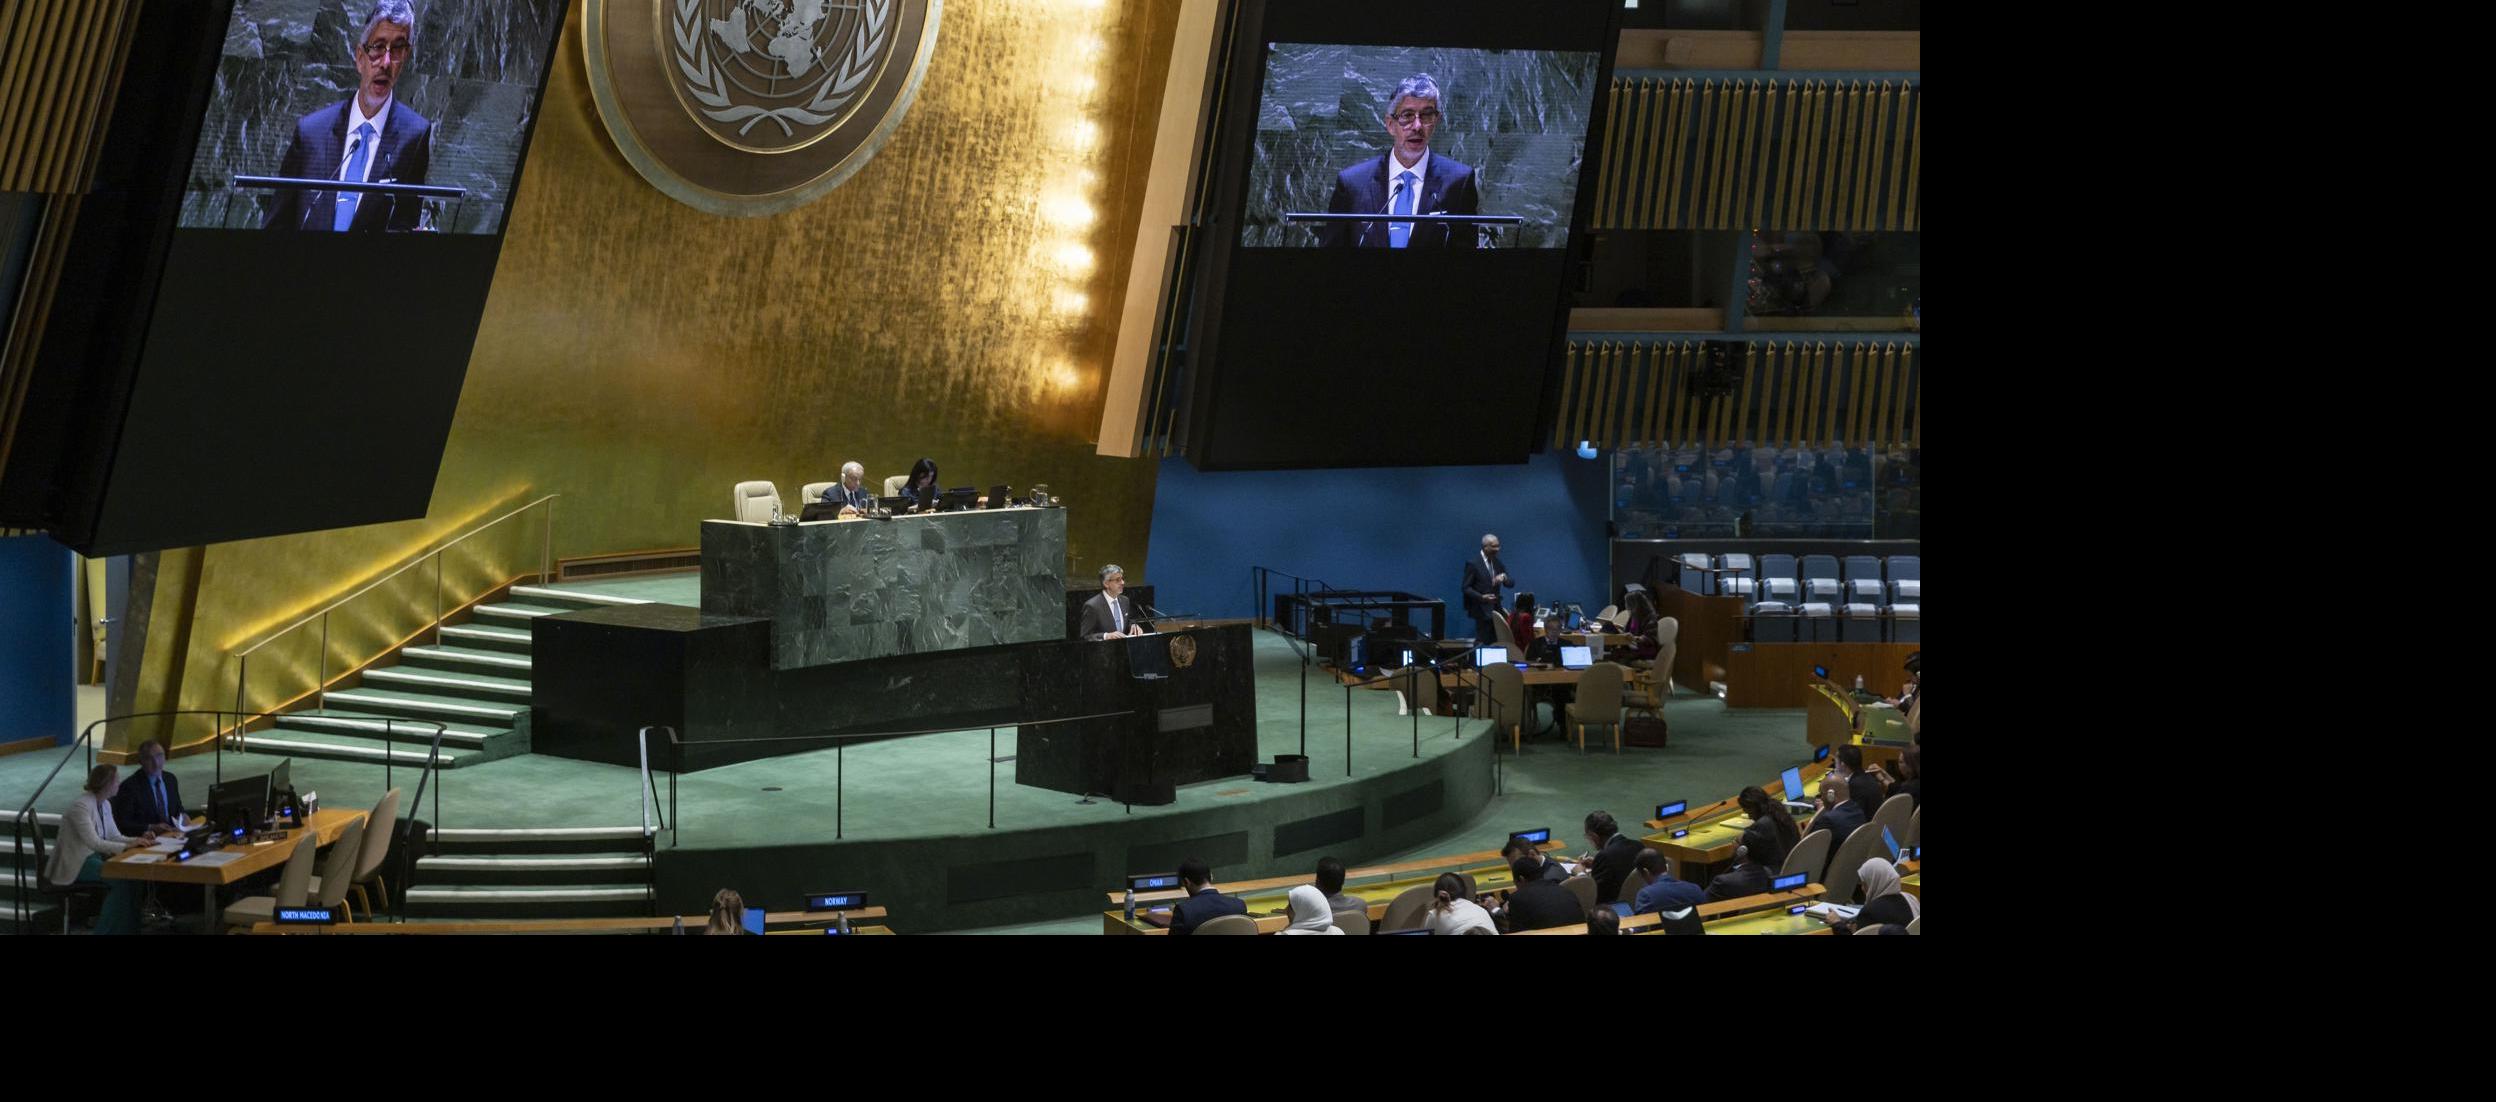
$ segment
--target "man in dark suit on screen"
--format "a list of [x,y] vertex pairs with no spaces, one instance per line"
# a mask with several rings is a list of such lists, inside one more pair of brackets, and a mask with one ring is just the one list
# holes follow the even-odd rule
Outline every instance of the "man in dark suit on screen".
[[[1327,209],[1339,213],[1438,214],[1479,214],[1474,169],[1430,150],[1431,137],[1442,120],[1440,89],[1428,74],[1420,74],[1403,80],[1389,98],[1383,119],[1390,139],[1390,152],[1340,171]],[[1478,231],[1471,225],[1357,222],[1327,222],[1320,230],[1320,244],[1333,247],[1412,248],[1476,248]]]
[[1132,601],[1122,596],[1125,583],[1122,567],[1112,564],[1101,568],[1103,592],[1085,603],[1081,615],[1078,634],[1087,641],[1101,641],[1145,634],[1149,629],[1139,621]]
[[[356,94],[347,101],[311,112],[300,119],[277,174],[283,177],[425,184],[429,167],[430,122],[394,96],[412,56],[416,18],[407,0],[376,0],[369,9],[353,52],[360,80]],[[414,230],[420,222],[421,200],[374,192],[283,189],[276,193],[262,228],[365,232]]]

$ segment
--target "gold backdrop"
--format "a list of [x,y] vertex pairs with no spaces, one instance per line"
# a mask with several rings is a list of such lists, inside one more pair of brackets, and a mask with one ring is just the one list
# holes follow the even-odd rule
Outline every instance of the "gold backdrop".
[[[427,519],[168,553],[133,708],[232,708],[236,680],[229,654],[474,525],[541,494],[558,493],[553,552],[561,557],[698,544],[698,521],[727,514],[734,482],[768,478],[794,512],[800,484],[836,479],[842,460],[861,460],[873,484],[931,455],[951,485],[1044,484],[1069,502],[1071,577],[1114,559],[1142,578],[1154,480],[1152,462],[1098,457],[1092,447],[1178,0],[975,0],[945,4],[935,57],[914,107],[880,152],[841,188],[788,215],[734,220],[699,213],[650,188],[618,155],[599,120],[587,85],[577,1],[553,70]],[[379,653],[403,617],[431,608],[430,566],[334,618],[328,660],[334,674]],[[311,682],[321,661],[320,643],[292,637],[252,659],[250,707],[268,708]],[[180,743],[208,738],[204,720],[175,732]]]

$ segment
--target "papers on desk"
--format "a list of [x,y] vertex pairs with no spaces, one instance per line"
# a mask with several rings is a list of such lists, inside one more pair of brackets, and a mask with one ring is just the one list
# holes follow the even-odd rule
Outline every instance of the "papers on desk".
[[123,863],[131,865],[139,865],[159,863],[167,859],[166,853],[156,852],[151,850],[132,854],[123,858]]
[[232,863],[243,858],[246,854],[239,850],[228,849],[208,853],[192,858],[188,863],[195,866],[216,867]]
[[1805,912],[1817,917],[1833,913],[1840,919],[1852,920],[1862,908],[1856,906],[1827,903],[1812,904]]
[[1736,816],[1720,821],[1717,825],[1727,828],[1737,830],[1746,829],[1753,825],[1753,820],[1746,816]]

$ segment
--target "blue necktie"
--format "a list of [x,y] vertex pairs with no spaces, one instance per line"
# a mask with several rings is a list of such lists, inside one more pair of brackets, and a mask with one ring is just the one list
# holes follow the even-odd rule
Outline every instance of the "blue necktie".
[[[1397,176],[1400,184],[1390,213],[1401,215],[1409,215],[1414,213],[1415,196],[1414,189],[1415,174],[1406,169]],[[1408,222],[1390,222],[1390,235],[1391,247],[1401,249],[1407,246],[1413,224]]]
[[[372,125],[368,122],[359,125],[356,131],[357,139],[353,144],[347,164],[339,178],[343,181],[361,181],[365,173],[373,131]],[[336,199],[336,215],[333,228],[340,233],[348,230],[354,219],[361,193],[341,192]]]
[[151,778],[159,817],[156,821],[169,823],[172,821],[170,816],[161,775]]

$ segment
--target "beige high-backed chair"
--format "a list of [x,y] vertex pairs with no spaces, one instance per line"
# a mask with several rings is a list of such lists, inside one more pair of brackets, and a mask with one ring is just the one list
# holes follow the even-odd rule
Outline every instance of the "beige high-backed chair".
[[228,926],[248,928],[258,923],[274,921],[274,912],[279,907],[302,907],[308,902],[317,845],[308,837],[300,840],[283,867],[275,895],[250,897],[235,901],[224,909],[221,917]]
[[732,493],[732,519],[753,523],[767,523],[775,512],[781,509],[781,500],[775,484],[769,481],[747,481],[736,484]]
[[899,496],[908,480],[908,474],[889,476],[883,483],[883,492],[882,496],[891,497]]
[[802,488],[799,500],[799,508],[801,512],[805,505],[822,501],[824,493],[841,483],[836,479],[831,481],[805,483]]

